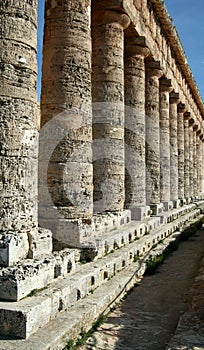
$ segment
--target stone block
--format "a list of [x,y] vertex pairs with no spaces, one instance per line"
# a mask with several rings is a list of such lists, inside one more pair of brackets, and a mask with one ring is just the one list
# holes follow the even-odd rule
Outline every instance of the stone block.
[[171,201],[166,201],[168,202],[163,202],[164,209],[165,211],[169,211],[173,209],[173,202]]
[[21,260],[26,258],[28,256],[29,248],[29,243],[27,234],[24,231],[23,233],[19,232],[11,232],[9,233],[0,235],[0,266],[4,266],[6,267],[14,265],[16,263]]
[[54,271],[55,261],[53,257],[49,258],[45,258],[41,261],[30,260],[28,259],[22,264],[18,263],[13,267],[2,268],[0,271],[0,299],[13,301],[17,301],[25,297],[34,290],[43,288],[54,279]]
[[52,233],[51,231],[47,229],[39,228],[40,229],[33,230],[28,233],[29,245],[29,258],[34,259],[39,257],[44,254],[46,255],[51,253],[52,251]]
[[158,203],[160,204],[150,204],[150,208],[152,212],[152,215],[157,215],[162,213],[164,208],[163,205],[163,203]]
[[140,221],[144,219],[145,218],[149,217],[152,213],[149,206],[142,206],[140,207],[136,207],[130,208],[131,212],[131,218],[134,220]]

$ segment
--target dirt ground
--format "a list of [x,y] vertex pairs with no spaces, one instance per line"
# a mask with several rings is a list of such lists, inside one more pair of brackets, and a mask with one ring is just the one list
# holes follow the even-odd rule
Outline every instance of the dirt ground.
[[[189,309],[189,292],[193,284],[199,268],[202,259],[204,255],[204,229],[202,229],[187,241],[181,242],[177,250],[172,253],[159,268],[155,274],[151,276],[145,276],[140,285],[136,286],[118,306],[109,315],[106,321],[88,340],[86,344],[79,349],[84,350],[164,350],[175,332],[179,319]],[[176,346],[168,349],[190,349],[187,347],[177,347]],[[204,349],[201,347],[192,347],[192,349]],[[191,328],[190,319],[187,328]]]

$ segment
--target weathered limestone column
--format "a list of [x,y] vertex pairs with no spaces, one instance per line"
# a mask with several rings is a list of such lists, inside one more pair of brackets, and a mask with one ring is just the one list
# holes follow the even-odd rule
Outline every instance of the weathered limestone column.
[[194,162],[193,155],[194,157],[193,146],[193,122],[192,124],[190,119],[189,124],[189,195],[191,199],[193,198],[194,190],[194,170],[193,165],[194,167]]
[[197,130],[197,167],[197,197],[201,199],[202,197],[202,168],[203,156],[202,152],[203,150],[202,146],[202,142],[200,138],[201,130]]
[[198,183],[197,185],[198,173],[198,165],[197,160],[198,162],[197,155],[197,137],[196,130],[198,129],[198,125],[194,125],[193,128],[193,171],[193,184],[194,182],[193,189],[193,197],[196,199],[198,196],[197,191]]
[[109,211],[114,212],[123,210],[125,197],[125,170],[124,147],[124,44],[124,29],[128,27],[130,20],[128,16],[123,13],[115,11],[103,9],[103,2],[93,2],[92,13],[92,43],[93,47],[92,56],[92,76],[93,120],[93,135],[94,141],[93,145],[94,187],[94,212],[100,212]]
[[153,212],[153,214],[158,214],[161,208],[159,210],[160,202],[160,142],[159,119],[159,79],[162,75],[162,70],[161,70],[159,62],[150,60],[147,60],[146,67],[146,102],[145,106],[146,112],[146,192],[147,204],[150,205]]
[[190,195],[190,186],[189,167],[189,124],[190,114],[189,112],[185,112],[184,115],[184,196],[187,202],[188,202]]
[[179,103],[178,106],[178,126],[177,124],[178,132],[178,194],[180,201],[181,199],[181,204],[183,204],[185,203],[184,196],[184,120],[185,104]]
[[160,90],[160,201],[163,202],[166,211],[173,208],[173,204],[170,200],[170,125],[169,116],[170,110],[169,97],[169,93],[172,91],[171,80],[165,78],[161,78],[160,81],[159,92]]
[[174,92],[170,93],[170,108],[169,112],[170,120],[170,196],[171,202],[172,200],[176,209],[179,205],[178,194],[178,144],[177,139],[178,141],[177,132],[177,106],[179,102],[179,95],[180,94]]
[[37,0],[31,2],[20,0],[18,1],[0,2],[0,24],[1,28],[0,59],[1,63],[0,68],[1,73],[0,80],[0,102],[1,108],[0,121],[1,125],[0,132],[1,143],[0,154],[1,171],[0,184],[1,189],[0,212],[0,265],[9,266],[27,257],[32,257],[37,255],[38,244],[36,242],[36,248],[34,253],[32,244],[34,237],[37,239],[38,234],[37,225],[37,192],[38,140],[39,113],[37,104],[36,87],[37,70],[36,59],[37,10]]
[[[85,0],[61,1],[57,0],[53,2],[46,0],[43,57],[43,72],[41,106],[42,111],[41,152],[40,156],[45,165],[41,167],[40,182],[40,221],[53,229],[55,238],[65,244],[76,246],[81,242],[80,229],[81,221],[85,222],[91,219],[93,211],[93,189],[92,184],[93,180],[92,161],[92,122],[91,89],[91,51],[90,18],[90,1]],[[48,162],[46,170],[46,161]]]
[[125,56],[125,163],[126,167],[125,190],[125,204],[127,208],[131,209],[132,218],[136,220],[142,220],[147,214],[149,207],[146,207],[146,177],[145,154],[145,65],[144,60],[149,54],[149,49],[141,44],[143,44],[143,38],[132,38],[126,37]]

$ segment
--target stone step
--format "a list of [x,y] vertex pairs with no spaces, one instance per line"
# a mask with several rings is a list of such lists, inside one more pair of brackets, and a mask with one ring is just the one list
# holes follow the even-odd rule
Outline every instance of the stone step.
[[60,252],[55,252],[39,259],[26,259],[20,263],[20,262],[11,267],[0,268],[0,299],[14,301],[18,301],[23,298],[30,294],[33,290],[38,289],[44,288],[55,279],[60,276],[64,276],[69,273],[75,270],[75,259],[76,251],[73,249],[65,249]]
[[[101,285],[107,283],[108,280],[140,258],[154,247],[158,242],[163,240],[170,235],[182,225],[200,213],[198,209],[178,219],[173,222],[159,228],[139,238],[136,235],[134,243],[130,243],[114,252],[109,254],[95,262],[88,263],[80,266],[72,275],[68,275],[61,279],[57,280],[42,291],[38,291],[34,296],[23,299],[17,303],[1,302],[0,307],[1,334],[24,338],[28,337],[38,329],[57,316],[61,312],[76,304],[81,299],[94,292]],[[44,312],[40,312],[43,308]]]
[[[68,342],[75,341],[79,338],[81,332],[85,332],[89,330],[97,319],[103,314],[107,313],[113,305],[122,298],[136,283],[140,282],[146,269],[146,262],[154,253],[157,255],[162,253],[166,248],[168,244],[166,240],[173,241],[181,232],[176,232],[174,233],[164,241],[160,243],[153,249],[149,251],[138,261],[134,262],[123,269],[106,282],[100,286],[85,298],[78,301],[75,305],[64,311],[61,311],[56,317],[39,329],[27,339],[23,339],[12,340],[5,337],[0,340],[0,350],[62,350],[66,346]],[[197,219],[192,219],[191,222],[197,221]]]

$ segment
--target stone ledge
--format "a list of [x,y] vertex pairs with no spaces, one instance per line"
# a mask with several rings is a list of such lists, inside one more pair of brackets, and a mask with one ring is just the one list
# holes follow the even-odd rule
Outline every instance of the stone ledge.
[[0,270],[0,299],[8,300],[13,301],[17,301],[25,297],[35,289],[40,289],[46,287],[50,283],[57,277],[66,275],[69,272],[75,269],[75,254],[74,250],[67,249],[61,252],[56,252],[45,257],[40,259],[27,259],[20,263],[19,263],[12,267],[2,268]]
[[[77,304],[65,311],[59,313],[57,317],[39,329],[26,340],[10,340],[5,337],[0,342],[0,346],[1,350],[62,350],[66,345],[69,340],[75,340],[78,338],[81,331],[88,331],[91,327],[93,322],[102,314],[108,312],[113,304],[124,296],[127,291],[133,287],[135,283],[141,280],[144,274],[146,267],[145,261],[153,254],[154,249],[145,254],[145,256],[140,261],[134,262],[121,271],[115,276],[95,290],[84,299],[80,300]],[[161,254],[166,247],[167,246],[162,243],[155,248],[157,250],[156,254]],[[179,233],[175,232],[175,236],[169,240],[174,240]],[[191,214],[187,214],[189,220]],[[193,218],[193,213],[191,213]],[[192,221],[197,221],[197,219]]]
[[[45,290],[37,292],[35,296],[22,300],[17,303],[0,303],[0,318],[2,326],[1,330],[1,334],[25,338],[36,332],[38,328],[43,326],[58,315],[63,311],[77,303],[81,298],[86,298],[88,294],[93,292],[102,285],[105,284],[122,270],[126,268],[133,263],[134,259],[139,259],[146,254],[160,241],[168,237],[180,227],[200,213],[198,209],[178,219],[175,221],[157,229],[135,241],[95,262],[93,262],[83,265],[76,271],[72,275],[56,281],[48,286]],[[167,240],[167,246],[170,240],[175,239],[175,234]],[[15,321],[18,317],[18,327]],[[162,244],[163,250],[166,244]],[[45,312],[39,312],[43,308]]]

